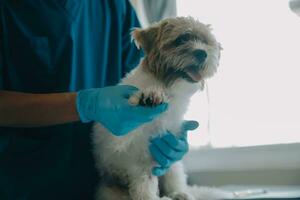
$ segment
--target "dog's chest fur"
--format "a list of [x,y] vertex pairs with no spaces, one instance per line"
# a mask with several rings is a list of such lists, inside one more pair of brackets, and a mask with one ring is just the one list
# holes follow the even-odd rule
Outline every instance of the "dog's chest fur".
[[172,87],[167,89],[164,89],[160,82],[148,72],[145,71],[140,65],[125,77],[121,82],[121,84],[132,85],[138,88],[142,91],[151,88],[154,90],[164,90],[164,93],[168,96],[168,110],[152,121],[143,125],[125,136],[117,137],[112,134],[100,124],[95,124],[93,135],[94,148],[98,169],[103,173],[107,173],[111,175],[116,176],[122,179],[126,179],[127,175],[131,173],[144,172],[148,172],[150,176],[152,168],[155,164],[148,151],[149,139],[154,136],[165,133],[167,129],[174,134],[178,134],[182,123],[184,114],[186,110],[191,96],[199,87],[196,83],[194,87],[184,81],[179,82]]

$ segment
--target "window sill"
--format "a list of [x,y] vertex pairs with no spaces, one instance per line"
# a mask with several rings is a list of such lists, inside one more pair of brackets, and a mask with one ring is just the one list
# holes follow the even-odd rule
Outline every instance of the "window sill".
[[247,185],[251,184],[256,185],[300,185],[300,146],[299,142],[294,144],[284,144],[260,146],[248,147],[219,148],[215,149],[203,149],[192,151],[189,154],[184,160],[186,168],[189,174],[190,181],[194,183],[208,185],[215,185],[215,186],[232,184],[243,185]]

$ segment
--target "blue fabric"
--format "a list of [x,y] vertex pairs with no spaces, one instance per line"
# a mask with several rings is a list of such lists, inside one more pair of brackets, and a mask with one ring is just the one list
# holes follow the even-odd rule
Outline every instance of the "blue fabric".
[[[26,0],[0,0],[0,89],[23,92],[38,93],[44,93],[74,91],[96,87],[102,87],[116,84],[124,74],[137,64],[140,58],[140,53],[130,41],[130,29],[139,25],[136,15],[127,0]],[[0,127],[0,200],[61,200],[93,199],[94,192],[98,179],[91,150],[90,138],[91,124],[72,123],[44,128],[16,128]]]

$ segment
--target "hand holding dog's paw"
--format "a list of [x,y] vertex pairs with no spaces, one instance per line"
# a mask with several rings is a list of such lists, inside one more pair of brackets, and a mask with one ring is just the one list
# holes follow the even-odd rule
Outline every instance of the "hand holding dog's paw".
[[160,105],[167,102],[167,97],[163,91],[164,90],[162,90],[158,88],[149,88],[143,91],[139,91],[132,95],[129,99],[129,103],[132,105],[140,105],[144,106],[153,107]]
[[152,120],[167,109],[167,104],[162,104],[151,109],[146,107],[140,106],[133,106],[128,103],[128,98],[134,94],[139,93],[138,89],[133,86],[125,85],[116,85],[118,86],[113,86],[101,88],[97,88],[82,90],[77,93],[76,104],[77,111],[82,122],[88,122],[95,121],[101,124],[113,134],[117,136],[125,135],[137,128],[143,124]]

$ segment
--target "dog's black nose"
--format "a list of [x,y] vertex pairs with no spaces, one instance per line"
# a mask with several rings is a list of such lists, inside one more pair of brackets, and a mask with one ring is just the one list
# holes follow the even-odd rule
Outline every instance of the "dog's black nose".
[[207,53],[203,50],[198,49],[194,51],[193,54],[198,60],[198,61],[203,62],[204,62],[207,57]]

